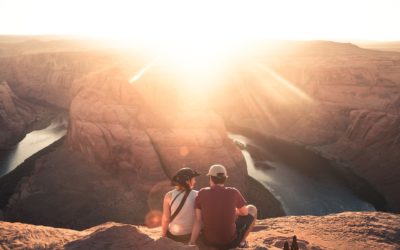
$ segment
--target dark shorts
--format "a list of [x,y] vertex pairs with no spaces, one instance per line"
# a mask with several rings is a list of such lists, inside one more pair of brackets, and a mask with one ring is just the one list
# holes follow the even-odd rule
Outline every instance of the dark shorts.
[[252,215],[248,214],[247,216],[239,216],[235,222],[236,226],[236,237],[231,243],[222,246],[220,245],[207,244],[207,243],[203,237],[203,240],[206,245],[212,246],[217,248],[218,249],[222,250],[223,249],[227,249],[236,248],[240,243],[242,241],[245,234],[254,221],[254,217]]
[[254,222],[254,218],[252,215],[248,214],[247,216],[239,216],[236,221],[236,239],[230,244],[232,248],[233,247],[237,247],[243,239],[244,236],[246,232],[252,224]]
[[167,237],[175,241],[184,243],[188,243],[190,241],[191,235],[192,234],[182,235],[173,235],[168,229],[167,233]]

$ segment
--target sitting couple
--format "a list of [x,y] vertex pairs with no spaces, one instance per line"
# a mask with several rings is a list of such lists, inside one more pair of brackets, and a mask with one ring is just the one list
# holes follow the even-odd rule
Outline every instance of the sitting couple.
[[203,188],[199,191],[192,190],[196,182],[194,178],[200,175],[197,172],[189,168],[181,168],[172,179],[172,183],[176,188],[166,194],[163,203],[162,230],[162,236],[168,237],[176,241],[187,243],[190,245],[195,245],[201,231],[203,243],[220,249],[226,249],[247,246],[246,238],[254,225],[257,214],[257,210],[255,206],[251,205],[246,205],[246,201],[237,189],[230,187],[224,187],[224,183],[228,177],[225,167],[221,165],[212,165],[208,172],[210,187]]

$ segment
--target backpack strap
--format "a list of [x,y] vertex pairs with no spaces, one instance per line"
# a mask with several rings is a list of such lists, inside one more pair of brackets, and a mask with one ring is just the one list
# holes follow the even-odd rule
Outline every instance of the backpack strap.
[[[181,210],[185,202],[191,191],[192,190],[187,190],[189,191],[186,191],[184,196],[183,196],[182,200],[179,205],[178,207],[171,216],[170,220],[170,224],[173,221]],[[181,193],[176,196],[178,196],[182,193],[184,192],[181,192]],[[177,197],[175,197],[174,202],[176,198]],[[172,206],[172,203],[171,204]]]
[[172,206],[175,201],[184,191],[181,192],[175,196],[173,200],[172,201],[169,206],[171,211]]

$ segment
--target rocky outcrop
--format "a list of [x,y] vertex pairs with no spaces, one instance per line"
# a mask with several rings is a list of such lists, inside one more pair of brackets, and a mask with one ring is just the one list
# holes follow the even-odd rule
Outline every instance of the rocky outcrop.
[[[146,72],[145,76],[131,84],[127,83],[137,68],[124,65],[124,69],[104,70],[114,64],[114,57],[103,54],[84,52],[51,53],[4,58],[0,59],[0,76],[8,81],[11,87],[19,96],[40,100],[62,107],[70,107],[70,125],[67,138],[68,151],[65,147],[38,161],[33,175],[22,180],[18,189],[4,210],[6,219],[25,221],[33,223],[76,228],[88,227],[110,220],[132,223],[143,223],[146,218],[158,218],[161,197],[169,187],[168,180],[177,169],[184,166],[191,166],[204,174],[211,163],[221,163],[227,166],[230,176],[228,185],[237,186],[246,195],[250,188],[242,154],[227,137],[224,122],[254,128],[263,133],[304,145],[335,161],[348,163],[354,172],[366,179],[385,195],[392,210],[398,211],[399,142],[398,126],[399,106],[398,72],[400,61],[398,54],[382,53],[362,50],[350,44],[316,43],[296,50],[277,55],[236,71],[228,81],[232,83],[210,105],[222,116],[224,120],[207,108],[192,105],[188,97],[183,98],[173,78],[159,71]],[[62,208],[65,203],[72,205],[65,211],[61,209],[52,213],[54,207]],[[207,186],[207,178],[199,178],[199,186]],[[74,170],[69,174],[60,169]],[[317,46],[310,54],[306,52]],[[75,218],[81,214],[85,218]],[[262,197],[258,191],[256,197]]]
[[[65,144],[59,143],[42,154],[37,156],[35,160],[25,162],[30,166],[25,166],[29,172],[25,174],[24,169],[18,168],[19,176],[12,176],[15,171],[4,177],[0,180],[0,207],[4,212],[4,220],[66,228],[83,229],[112,220],[118,222],[136,224],[146,224],[150,226],[157,226],[160,222],[162,198],[166,191],[171,189],[169,179],[162,169],[158,169],[156,173],[147,173],[149,177],[139,171],[120,170],[108,167],[96,161],[92,162],[88,161],[86,156],[74,150],[68,150]],[[257,183],[249,182],[250,190],[245,196],[248,201],[256,204],[260,209],[260,217],[284,215],[278,201]],[[207,178],[203,176],[198,178],[198,182],[206,182]],[[158,173],[161,179],[149,178]],[[138,173],[142,174],[140,177],[134,176]],[[202,187],[198,183],[197,188]]]
[[305,47],[301,46],[288,51],[264,57],[259,62],[246,69],[239,69],[232,77],[246,80],[232,80],[235,86],[216,101],[215,106],[228,124],[255,129],[265,134],[303,145],[326,157],[350,168],[359,176],[365,179],[384,195],[391,211],[400,211],[400,202],[398,190],[400,190],[400,154],[400,105],[400,54],[365,50],[352,45],[318,42]]
[[[154,201],[154,192],[143,194],[134,189],[134,183],[126,182],[107,171],[99,165],[88,162],[77,152],[67,150],[62,144],[53,148],[52,151],[38,158],[34,163],[30,174],[18,180],[18,185],[8,196],[2,209],[4,213],[4,219],[8,221],[15,221],[66,228],[83,229],[112,220],[114,221],[135,224],[143,224],[147,222],[152,227],[150,219],[154,219],[159,223],[160,211],[153,211],[147,215],[151,208],[155,208]],[[2,190],[9,187],[3,185]]]
[[[47,53],[35,54],[27,54],[4,57],[0,57],[0,147],[8,147],[14,145],[32,130],[45,127],[57,111],[54,107],[64,108],[68,108],[73,97],[79,90],[84,82],[78,79],[89,73],[100,69],[107,66],[112,65],[112,59],[105,54],[85,52],[66,52],[48,53],[49,49]],[[26,48],[40,48],[43,42],[27,42]],[[6,50],[10,46],[14,48],[14,43],[8,44],[0,44],[0,55],[2,48]],[[55,49],[62,47],[62,43],[54,43],[51,47]],[[41,47],[44,51],[49,48]],[[71,41],[71,51],[73,46]]]
[[[112,78],[109,73],[103,73],[90,79],[94,84],[80,92],[71,105],[70,114],[71,124],[68,134],[68,144],[73,148],[81,152],[91,161],[100,163],[106,168],[126,176],[131,176],[133,182],[138,181],[139,187],[145,185],[140,183],[154,182],[150,186],[165,179],[165,175],[170,177],[180,168],[186,165],[190,166],[205,174],[209,166],[216,163],[225,164],[230,174],[231,180],[244,190],[244,178],[246,174],[245,162],[241,153],[228,137],[222,121],[219,117],[208,110],[186,111],[179,107],[185,103],[178,103],[173,107],[166,107],[169,103],[163,103],[160,99],[157,104],[149,101],[148,93],[126,82],[125,77],[119,78]],[[163,97],[174,101],[174,96]]]
[[0,247],[3,249],[63,249],[67,250],[80,249],[171,249],[199,249],[196,247],[190,247],[183,244],[175,242],[169,239],[159,237],[159,231],[153,230],[143,227],[131,225],[115,223],[107,223],[82,231],[78,231],[40,226],[35,226],[27,224],[0,222]]
[[343,213],[317,217],[318,216],[294,216],[263,220],[258,222],[254,229],[255,233],[249,235],[250,248],[259,249],[263,247],[266,249],[283,249],[285,241],[291,242],[291,236],[296,235],[298,244],[300,249],[398,249],[400,246],[400,238],[398,227],[400,222],[400,218],[398,214],[357,212],[347,212]]
[[4,146],[7,144],[11,145],[13,141],[14,142],[23,137],[28,124],[34,120],[32,113],[32,108],[15,96],[11,90],[6,82],[1,82],[0,87],[0,145]]
[[[158,203],[162,200],[162,196],[168,188],[168,181],[179,168],[189,166],[205,175],[210,165],[217,163],[225,165],[228,170],[230,183],[245,193],[247,192],[247,172],[242,154],[228,137],[222,121],[218,116],[209,111],[203,110],[188,112],[181,108],[181,103],[172,104],[161,100],[176,100],[175,96],[168,96],[168,92],[164,92],[164,97],[156,102],[150,102],[152,93],[145,89],[127,83],[126,77],[121,77],[121,72],[115,73],[106,72],[92,76],[88,81],[87,87],[76,96],[72,103],[70,111],[70,126],[67,139],[68,146],[84,155],[90,162],[98,164],[131,187],[132,192],[139,196],[147,197],[152,193],[158,193]],[[208,186],[208,181],[204,175],[198,179],[198,186]],[[139,211],[147,205],[140,202],[131,205],[133,210]]]
[[0,148],[5,148],[13,145],[25,136],[26,133],[35,126],[40,126],[39,123],[46,124],[46,117],[50,112],[39,106],[32,103],[27,102],[16,96],[7,83],[8,82],[0,82]]
[[0,36],[0,57],[6,57],[27,54],[49,53],[70,51],[86,51],[90,50],[104,48],[105,44],[97,43],[93,41],[72,39],[70,37],[50,36]]
[[[114,70],[87,76],[85,86],[73,100],[70,110],[70,120],[66,144],[59,147],[54,151],[39,158],[36,162],[32,173],[19,181],[18,186],[7,199],[3,209],[7,220],[78,229],[85,228],[112,220],[126,223],[156,225],[160,223],[163,196],[171,188],[169,179],[180,168],[188,165],[204,175],[197,178],[197,187],[208,186],[208,179],[205,175],[210,165],[217,163],[223,164],[228,168],[229,177],[227,185],[236,186],[250,202],[255,202],[262,212],[262,217],[284,215],[280,205],[268,192],[248,179],[245,163],[241,152],[228,137],[222,119],[208,110],[201,110],[191,113],[179,108],[181,103],[174,104],[162,102],[149,102],[152,93],[143,88],[129,84],[124,72]],[[169,100],[175,97],[164,94],[164,99]],[[168,109],[160,108],[166,105]]]
[[[285,241],[291,242],[292,236],[296,234],[299,248],[304,249],[386,249],[400,249],[400,238],[398,226],[400,222],[399,215],[385,213],[347,212],[320,217],[310,216],[299,216],[283,217],[258,221],[249,237],[249,249],[269,249],[282,250]],[[0,248],[5,249],[127,249],[194,249],[213,250],[199,242],[199,246],[189,246],[164,238],[160,238],[160,228],[151,229],[144,227],[110,222],[81,231],[78,231],[17,223],[0,222]]]
[[31,99],[56,106],[62,108],[68,108],[72,99],[83,85],[78,79],[92,72],[100,71],[105,67],[110,67],[114,62],[111,56],[105,53],[85,52],[57,52],[55,53],[50,53],[30,54],[0,58],[0,80],[5,80],[19,97],[25,99]]

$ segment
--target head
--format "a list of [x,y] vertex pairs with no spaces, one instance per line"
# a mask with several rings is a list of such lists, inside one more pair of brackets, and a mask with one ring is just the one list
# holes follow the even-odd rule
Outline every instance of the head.
[[195,185],[196,182],[195,177],[199,176],[200,174],[190,168],[181,168],[181,169],[177,171],[175,175],[172,177],[171,184],[181,189],[185,189],[188,190],[192,189]]
[[207,175],[210,176],[210,184],[211,186],[216,185],[224,185],[226,180],[228,177],[226,169],[223,165],[217,164],[211,166]]

